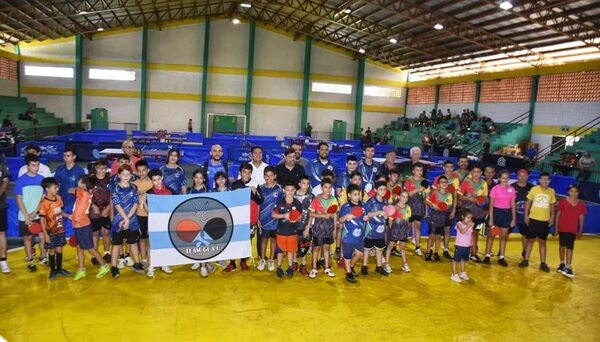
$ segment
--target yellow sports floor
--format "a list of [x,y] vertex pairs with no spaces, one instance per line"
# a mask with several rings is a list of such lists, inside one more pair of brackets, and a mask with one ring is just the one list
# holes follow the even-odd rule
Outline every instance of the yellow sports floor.
[[[155,280],[133,272],[131,268],[123,270],[119,279],[113,280],[109,274],[103,279],[95,279],[96,267],[88,265],[88,277],[77,282],[65,277],[49,282],[47,269],[41,265],[35,274],[27,273],[22,250],[10,253],[9,260],[13,273],[6,275],[0,274],[0,335],[9,341],[329,341],[439,340],[484,341],[600,341],[600,262],[600,238],[585,236],[576,242],[573,268],[575,279],[569,279],[555,272],[558,262],[558,241],[550,237],[548,260],[552,273],[540,272],[536,243],[529,268],[519,269],[520,240],[514,235],[508,245],[508,269],[498,266],[494,257],[491,266],[469,264],[467,269],[472,280],[459,284],[450,282],[451,262],[428,263],[413,254],[410,244],[409,262],[412,272],[407,274],[400,270],[400,258],[392,257],[394,271],[388,278],[374,274],[371,262],[369,277],[360,276],[357,285],[346,282],[342,269],[335,268],[336,278],[328,278],[321,271],[314,281],[297,274],[291,279],[278,280],[274,272],[252,270],[224,275],[219,271],[205,279],[187,266],[174,267],[174,273],[169,276],[157,270]],[[75,249],[66,246],[65,269],[76,271]]]

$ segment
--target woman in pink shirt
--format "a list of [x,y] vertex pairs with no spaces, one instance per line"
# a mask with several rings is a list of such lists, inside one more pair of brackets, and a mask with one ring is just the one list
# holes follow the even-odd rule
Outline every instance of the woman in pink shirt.
[[[509,185],[510,174],[506,169],[499,172],[499,184],[492,188],[490,193],[489,212],[489,226],[492,227],[496,226],[500,228],[500,250],[498,264],[507,268],[508,265],[504,257],[505,255],[506,245],[511,228],[516,226],[516,207],[515,203],[516,197],[516,191],[513,187]],[[490,260],[492,247],[495,235],[488,233],[485,257],[483,261],[484,264],[489,264]]]

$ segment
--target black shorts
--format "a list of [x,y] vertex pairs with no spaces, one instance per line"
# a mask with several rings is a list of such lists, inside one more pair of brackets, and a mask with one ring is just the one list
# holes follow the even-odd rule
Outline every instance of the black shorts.
[[50,241],[46,241],[45,246],[46,249],[53,249],[63,247],[66,243],[66,235],[63,231],[63,233],[53,234],[55,235],[49,235],[50,239]]
[[519,232],[521,235],[526,237],[528,233],[528,226],[524,223],[517,223],[517,225]]
[[276,239],[276,230],[266,230],[262,229],[260,235],[261,239],[264,239],[269,238]]
[[512,214],[512,213],[511,209],[502,209],[494,208],[493,211],[493,217],[494,225],[499,227],[502,228],[511,228]]
[[[23,221],[19,221],[19,231],[20,237],[30,236],[32,235],[29,231],[29,226]],[[40,223],[40,221],[39,219],[32,221],[35,222]]]
[[0,232],[4,232],[7,231],[8,222],[7,219],[7,212],[8,208],[0,208]]
[[147,239],[149,238],[148,231],[148,216],[138,216],[138,219],[140,231],[140,239]]
[[423,220],[423,216],[417,215],[413,215],[409,218],[409,222],[413,222],[415,221],[422,222]]
[[559,244],[561,247],[565,247],[572,250],[574,249],[574,243],[576,238],[576,234],[570,233],[561,233],[563,232],[559,233]]
[[333,242],[333,238],[331,237],[326,238],[314,237],[313,235],[313,241],[312,239],[313,245],[314,247],[318,247],[326,245],[331,245]]
[[484,218],[473,218],[474,228],[476,228],[480,226],[481,229],[484,229],[486,225],[486,219]]
[[92,219],[90,220],[92,228],[92,231],[95,232],[99,231],[103,228],[108,229],[110,229],[112,224],[110,218],[108,217],[99,217],[101,218]]
[[111,241],[113,245],[121,245],[125,239],[127,244],[135,244],[138,242],[139,238],[139,230],[133,230],[126,229],[128,230],[122,230],[118,232],[112,232],[112,236]]
[[454,219],[451,219],[447,218],[445,222],[444,227],[451,227],[453,225],[454,221]]
[[528,239],[533,239],[538,238],[541,240],[547,240],[547,237],[549,233],[549,222],[545,221],[539,221],[534,219],[530,219],[530,222],[528,231],[526,235],[527,240]]
[[371,239],[365,238],[364,241],[364,248],[366,249],[370,249],[374,247],[380,249],[386,248],[385,247],[385,239]]

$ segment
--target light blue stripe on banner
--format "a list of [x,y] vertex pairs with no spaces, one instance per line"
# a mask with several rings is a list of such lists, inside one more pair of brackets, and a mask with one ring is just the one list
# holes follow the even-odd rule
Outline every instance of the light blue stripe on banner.
[[249,205],[250,199],[250,189],[248,188],[225,192],[182,195],[173,195],[169,196],[157,195],[147,195],[148,201],[148,207],[150,212],[159,213],[171,213],[178,205],[187,200],[192,198],[203,197],[212,198],[221,202],[227,207],[231,208],[245,205]]
[[[174,248],[169,235],[169,231],[161,231],[157,232],[149,232],[150,243],[151,249],[170,249]],[[250,230],[248,224],[240,224],[238,225],[234,225],[233,233],[230,242],[249,241],[250,239]]]

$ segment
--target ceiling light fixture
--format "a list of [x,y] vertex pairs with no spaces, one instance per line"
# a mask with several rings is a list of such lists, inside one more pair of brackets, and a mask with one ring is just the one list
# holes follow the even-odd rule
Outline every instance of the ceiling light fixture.
[[246,2],[240,4],[240,6],[244,8],[251,8],[251,3],[244,3]]
[[442,24],[438,23],[437,22],[434,26],[434,29],[439,30],[441,30],[445,27]]
[[238,18],[234,18],[230,21],[235,25],[236,25],[240,23],[240,20]]
[[390,38],[389,41],[391,44],[396,44],[397,42],[398,41],[394,38]]
[[344,11],[344,13],[349,14],[352,12],[351,8],[346,8]]
[[84,10],[83,11],[79,11],[78,14],[83,15],[90,13]]
[[509,1],[504,1],[500,3],[499,7],[504,10],[510,10],[513,6],[513,4]]
[[359,49],[359,53],[363,54],[367,51],[365,49],[361,48]]
[[97,31],[102,32],[100,31],[104,31],[104,28],[100,27],[101,28],[97,28]]

